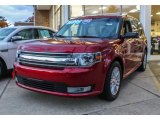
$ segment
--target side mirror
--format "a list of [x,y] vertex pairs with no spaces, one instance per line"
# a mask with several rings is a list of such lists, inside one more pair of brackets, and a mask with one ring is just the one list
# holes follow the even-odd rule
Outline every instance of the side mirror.
[[138,38],[139,34],[138,36],[138,33],[134,32],[127,32],[126,34],[121,37],[126,38]]
[[12,42],[22,40],[24,38],[21,36],[13,36],[11,39]]

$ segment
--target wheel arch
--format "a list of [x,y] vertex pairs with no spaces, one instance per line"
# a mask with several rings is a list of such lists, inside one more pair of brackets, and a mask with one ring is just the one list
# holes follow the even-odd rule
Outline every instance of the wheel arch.
[[3,65],[5,70],[7,70],[7,66],[5,62],[1,56],[0,59],[0,63],[1,61]]
[[123,76],[125,68],[124,65],[123,59],[122,58],[117,56],[117,57],[114,58],[110,64],[110,66],[111,66],[113,62],[118,61],[120,63],[122,71],[122,76]]

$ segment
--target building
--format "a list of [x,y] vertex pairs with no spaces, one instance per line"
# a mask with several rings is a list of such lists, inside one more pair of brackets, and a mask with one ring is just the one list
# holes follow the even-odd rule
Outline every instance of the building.
[[15,21],[14,26],[33,26],[34,24],[34,22],[16,22]]
[[[79,16],[86,15],[95,15],[111,13],[127,14],[132,16],[135,17],[140,20],[143,25],[147,38],[148,44],[148,51],[152,50],[151,49],[151,37],[156,37],[160,36],[160,5],[135,5],[38,5],[34,6],[34,25],[41,26],[45,26],[50,27],[57,30],[66,22],[71,19]],[[148,57],[150,60],[150,52],[148,52]]]
[[15,21],[14,26],[33,26],[34,24],[34,16],[28,18],[26,18],[28,19],[23,22],[19,21],[20,22],[16,22]]

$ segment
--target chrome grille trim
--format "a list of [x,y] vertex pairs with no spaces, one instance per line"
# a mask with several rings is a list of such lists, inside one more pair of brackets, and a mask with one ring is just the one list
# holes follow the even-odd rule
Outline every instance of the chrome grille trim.
[[71,58],[72,54],[73,53],[53,53],[37,52],[32,52],[24,51],[20,51],[18,55],[17,61],[21,64],[26,65],[34,66],[47,67],[67,67],[65,66],[69,63],[70,66],[75,65],[75,61],[73,61],[67,62],[67,60]]

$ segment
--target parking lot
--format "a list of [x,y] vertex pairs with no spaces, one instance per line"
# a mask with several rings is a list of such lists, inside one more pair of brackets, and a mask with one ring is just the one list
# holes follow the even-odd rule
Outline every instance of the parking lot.
[[160,64],[160,62],[151,62],[147,68],[146,72],[139,72],[137,71],[125,80],[122,83],[121,91],[119,96],[116,100],[112,102],[104,101],[98,97],[76,98],[69,98],[49,95],[43,94],[38,93],[29,91],[16,86],[15,81],[10,78],[12,77],[3,78],[5,79],[0,80],[0,114],[10,115],[17,114],[23,115],[27,113],[28,115],[33,114],[44,115],[48,114],[52,115],[57,114],[65,114],[63,115],[71,114],[75,115],[76,114],[115,114],[113,115],[120,114],[160,114],[160,80],[159,82],[160,75],[159,71],[160,67],[154,67]]

